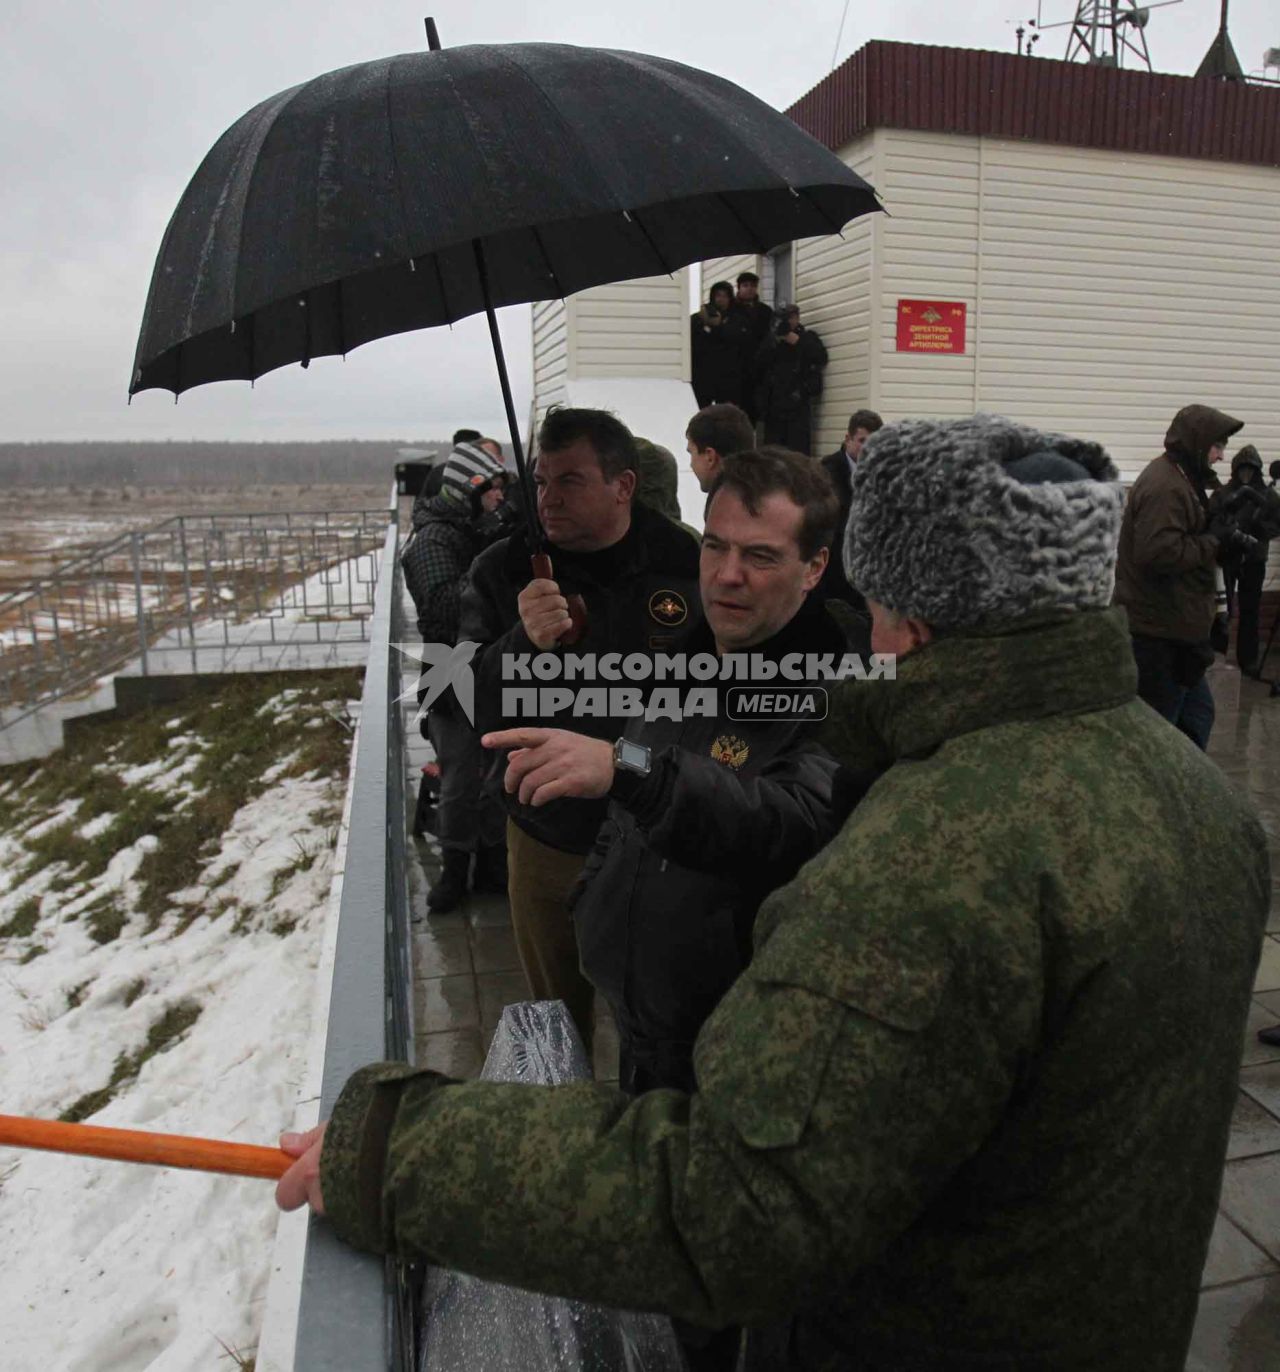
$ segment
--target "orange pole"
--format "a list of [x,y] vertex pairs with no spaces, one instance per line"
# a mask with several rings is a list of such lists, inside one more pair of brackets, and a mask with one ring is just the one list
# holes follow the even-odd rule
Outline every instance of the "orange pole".
[[296,1160],[279,1149],[200,1138],[21,1117],[0,1115],[0,1145],[84,1155],[112,1160],[272,1179],[278,1179]]

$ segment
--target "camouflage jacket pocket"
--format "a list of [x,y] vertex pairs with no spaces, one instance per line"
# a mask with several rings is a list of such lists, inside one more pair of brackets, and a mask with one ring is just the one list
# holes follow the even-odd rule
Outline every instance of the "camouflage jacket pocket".
[[865,1073],[874,1074],[876,1053],[896,1047],[889,1040],[924,1031],[936,1018],[947,980],[947,968],[942,961],[910,957],[908,948],[892,950],[868,943],[855,956],[847,946],[828,946],[812,928],[780,930],[723,1003],[698,1043],[698,1078],[709,1101],[750,1147],[768,1149],[798,1146],[829,1082],[833,1054],[851,1042],[847,1031],[854,1017],[870,1021],[858,1038],[866,1047]]

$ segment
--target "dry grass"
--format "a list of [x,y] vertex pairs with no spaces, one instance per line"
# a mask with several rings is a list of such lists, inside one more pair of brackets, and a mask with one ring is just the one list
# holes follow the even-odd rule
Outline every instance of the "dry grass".
[[118,1057],[106,1086],[83,1095],[59,1115],[59,1119],[66,1122],[80,1122],[99,1112],[113,1099],[120,1089],[135,1080],[144,1065],[151,1058],[173,1046],[194,1024],[201,1014],[201,1007],[196,1001],[186,1000],[168,1007],[160,1018],[151,1025],[144,1043],[131,1053],[122,1053]]
[[[137,908],[150,932],[172,913],[184,928],[199,915],[171,900],[173,894],[197,881],[201,859],[213,858],[237,812],[265,789],[263,774],[286,761],[279,778],[321,775],[340,785],[349,764],[351,724],[331,703],[359,694],[359,672],[345,670],[308,674],[245,674],[202,685],[185,699],[123,718],[108,717],[83,723],[62,752],[40,762],[0,770],[0,826],[12,827],[73,800],[78,802],[74,817],[23,843],[27,860],[18,874],[19,883],[56,867],[50,886],[65,892],[101,876],[114,855],[149,835],[158,841],[139,863]],[[187,735],[197,763],[179,787],[165,794],[143,783],[127,787],[119,776],[124,767],[180,760],[171,740]],[[100,943],[117,937],[125,921],[102,910],[91,934]],[[31,910],[28,902],[0,931],[0,937],[27,937]],[[113,816],[101,833],[86,839],[80,832],[87,822],[104,815]],[[303,848],[287,873],[308,869],[318,855]],[[232,879],[237,868],[232,864],[220,871],[211,889]],[[281,711],[267,706],[287,690],[290,704]]]

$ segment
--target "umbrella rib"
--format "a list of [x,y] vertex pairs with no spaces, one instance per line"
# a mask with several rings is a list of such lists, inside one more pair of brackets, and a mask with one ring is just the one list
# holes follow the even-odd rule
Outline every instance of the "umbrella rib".
[[[413,246],[409,226],[409,217],[405,206],[395,133],[396,125],[393,117],[391,89],[395,58],[387,60],[384,96],[390,154],[397,201],[400,210],[401,230],[411,271],[416,261],[412,250]],[[451,326],[454,321],[449,309],[444,280],[437,251],[429,255],[434,270],[445,322]]]
[[[724,192],[718,192],[716,197],[718,201],[722,203],[748,236],[753,245],[758,245],[762,242],[759,236],[746,221]],[[773,244],[765,244],[761,250],[765,251]]]
[[663,271],[670,276],[674,276],[674,271],[663,255],[649,231],[640,218],[638,212],[634,214],[626,211],[626,217],[639,228]]
[[[505,53],[496,53],[498,59],[514,70],[518,72],[562,130],[566,141],[576,148],[579,161],[588,167],[595,182],[613,192],[612,180],[576,127],[568,120],[552,98],[547,94],[528,68]],[[618,212],[627,212],[621,196],[615,193],[613,197]]]
[[810,191],[803,187],[796,190],[796,194],[806,200],[826,223],[831,226],[831,233],[843,237],[843,226],[835,223],[823,208],[814,198]]

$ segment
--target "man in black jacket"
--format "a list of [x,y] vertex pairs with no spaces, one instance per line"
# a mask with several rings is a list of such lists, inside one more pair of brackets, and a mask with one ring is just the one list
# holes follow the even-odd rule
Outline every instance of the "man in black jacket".
[[1259,618],[1262,590],[1268,558],[1270,540],[1280,534],[1280,496],[1264,484],[1262,460],[1255,446],[1246,443],[1231,459],[1231,480],[1212,494],[1207,509],[1210,518],[1224,514],[1235,520],[1239,529],[1254,541],[1229,553],[1222,562],[1228,612],[1238,616],[1236,658],[1242,673],[1255,678],[1259,675]]
[[742,379],[742,407],[746,412],[752,425],[756,423],[758,416],[755,403],[756,375],[755,369],[757,353],[773,326],[773,309],[759,297],[759,278],[756,273],[744,270],[738,274],[734,308],[745,321],[745,328],[741,363]]
[[[529,662],[545,653],[553,666],[560,642],[572,629],[567,597],[582,595],[586,609],[585,630],[571,648],[575,656],[670,652],[677,630],[701,617],[697,597],[698,542],[664,516],[634,501],[638,461],[633,435],[615,416],[597,409],[552,409],[539,431],[536,476],[538,512],[546,535],[554,579],[531,577],[529,536],[522,531],[489,547],[473,564],[462,597],[460,639],[480,644],[473,658],[477,726],[488,731],[516,721],[504,716],[504,695],[512,688],[539,686],[529,675]],[[536,809],[507,796],[508,889],[517,948],[534,998],[564,999],[589,1049],[592,1036],[592,988],[581,974],[568,899],[608,808],[603,798],[567,799]],[[603,714],[574,722],[596,738],[617,738],[627,719]],[[575,687],[590,688],[592,680],[578,677]]]
[[764,439],[767,444],[778,444],[807,455],[811,452],[811,401],[822,392],[822,373],[828,361],[827,351],[818,334],[801,323],[798,306],[788,305],[779,308],[775,330],[766,336],[757,354],[757,368],[760,378],[757,400],[764,425]]
[[[766,448],[729,457],[709,497],[701,555],[700,590],[705,618],[677,646],[686,656],[740,654],[754,660],[747,682],[720,680],[716,716],[632,720],[617,745],[562,730],[517,729],[484,737],[484,746],[511,748],[505,784],[535,808],[564,796],[607,797],[613,802],[585,869],[574,909],[583,969],[612,1006],[620,1036],[620,1085],[633,1094],[657,1087],[694,1090],[692,1045],[703,1022],[749,960],[754,913],[767,893],[785,882],[836,833],[860,791],[813,739],[814,723],[750,715],[742,697],[758,690],[807,694],[822,671],[840,663],[848,644],[836,623],[811,596],[826,564],[836,505],[829,481],[814,464],[784,450]],[[809,655],[827,658],[815,673]]]
[[822,464],[832,482],[838,500],[839,510],[833,547],[838,552],[829,560],[816,594],[818,599],[843,601],[855,611],[857,629],[853,637],[855,652],[870,653],[870,617],[864,597],[851,585],[846,574],[843,557],[838,550],[843,549],[851,502],[851,479],[853,469],[868,438],[884,425],[880,415],[869,409],[858,409],[850,418],[846,434],[840,449],[822,459]]

